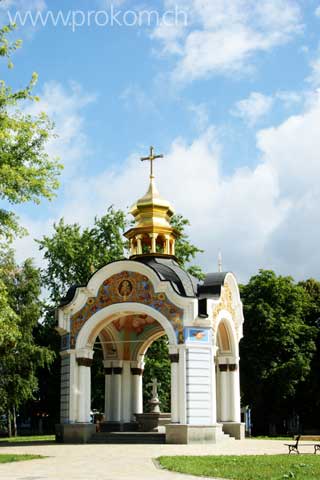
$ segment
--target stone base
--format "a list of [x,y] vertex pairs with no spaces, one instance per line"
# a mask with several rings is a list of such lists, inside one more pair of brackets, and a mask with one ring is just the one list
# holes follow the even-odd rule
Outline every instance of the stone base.
[[94,433],[96,433],[96,425],[91,423],[76,423],[72,424],[56,424],[56,442],[75,444],[84,444],[88,442]]
[[126,422],[128,423],[114,422],[110,421],[108,422],[104,422],[100,423],[100,432],[127,432],[136,431],[138,430],[138,426],[136,422]]
[[164,426],[171,423],[171,413],[160,413],[159,422],[159,426]]
[[146,413],[134,414],[135,417],[138,424],[138,431],[143,432],[155,432],[158,430],[160,413],[153,412],[151,413]]
[[214,444],[224,439],[224,434],[222,430],[222,424],[210,425],[193,425],[171,424],[166,424],[166,443],[171,444]]
[[238,440],[246,439],[245,438],[245,425],[244,423],[226,422],[224,423],[223,424],[223,433],[228,434]]

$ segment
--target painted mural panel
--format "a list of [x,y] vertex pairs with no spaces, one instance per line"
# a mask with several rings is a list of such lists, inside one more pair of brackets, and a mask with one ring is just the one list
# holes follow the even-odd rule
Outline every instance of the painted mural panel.
[[99,289],[97,296],[89,298],[83,308],[76,313],[71,318],[71,328],[70,347],[74,349],[77,336],[80,330],[87,320],[95,313],[104,308],[113,304],[127,302],[140,303],[149,306],[164,315],[172,325],[176,332],[179,343],[183,343],[183,328],[182,324],[183,310],[174,305],[167,297],[165,293],[156,293],[151,283],[147,277],[139,273],[127,271],[116,274],[105,280]]

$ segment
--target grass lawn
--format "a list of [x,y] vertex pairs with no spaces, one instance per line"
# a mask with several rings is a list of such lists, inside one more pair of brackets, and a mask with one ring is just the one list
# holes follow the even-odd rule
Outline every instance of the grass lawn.
[[23,454],[19,455],[13,454],[0,454],[0,464],[3,463],[7,463],[21,461],[30,460],[34,459],[45,458],[45,457],[38,455],[31,455]]
[[162,467],[171,471],[209,477],[223,478],[231,480],[282,480],[286,479],[307,480],[320,480],[320,455],[307,454],[305,455],[270,455],[248,456],[167,456],[159,457],[158,460]]
[[18,443],[23,442],[37,442],[37,441],[41,442],[54,441],[55,439],[55,435],[42,435],[38,436],[24,436],[10,437],[0,438],[0,445],[1,447],[1,442]]

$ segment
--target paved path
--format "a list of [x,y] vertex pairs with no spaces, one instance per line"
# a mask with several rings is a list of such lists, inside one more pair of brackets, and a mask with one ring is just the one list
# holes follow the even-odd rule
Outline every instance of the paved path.
[[287,453],[287,448],[283,446],[283,441],[257,440],[245,440],[243,441],[232,441],[216,445],[60,445],[54,444],[48,445],[0,447],[0,453],[24,453],[41,454],[50,458],[7,464],[0,464],[0,480],[7,480],[153,480],[192,480],[200,477],[172,473],[158,469],[153,463],[153,459],[161,455],[215,455],[228,454],[232,455],[255,454],[274,454]]

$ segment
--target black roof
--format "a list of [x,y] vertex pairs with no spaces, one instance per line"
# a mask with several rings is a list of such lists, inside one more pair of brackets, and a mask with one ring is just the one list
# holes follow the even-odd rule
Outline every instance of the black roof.
[[[154,271],[162,281],[169,281],[176,292],[183,297],[198,297],[199,299],[208,298],[219,298],[221,293],[221,288],[224,282],[227,272],[221,273],[219,272],[207,274],[203,282],[200,281],[181,268],[174,257],[163,256],[159,255],[140,255],[132,258],[130,260],[145,264]],[[61,307],[71,302],[74,297],[77,288],[82,286],[80,285],[72,285],[69,289],[65,297],[62,298],[59,306]]]
[[205,278],[202,284],[198,288],[198,298],[212,298],[219,299],[221,292],[221,287],[223,286],[227,272],[215,272],[213,273],[208,273]]
[[155,271],[161,280],[169,281],[178,294],[185,297],[197,297],[198,280],[180,267],[174,257],[147,255],[142,255],[134,257],[132,260],[145,264]]

